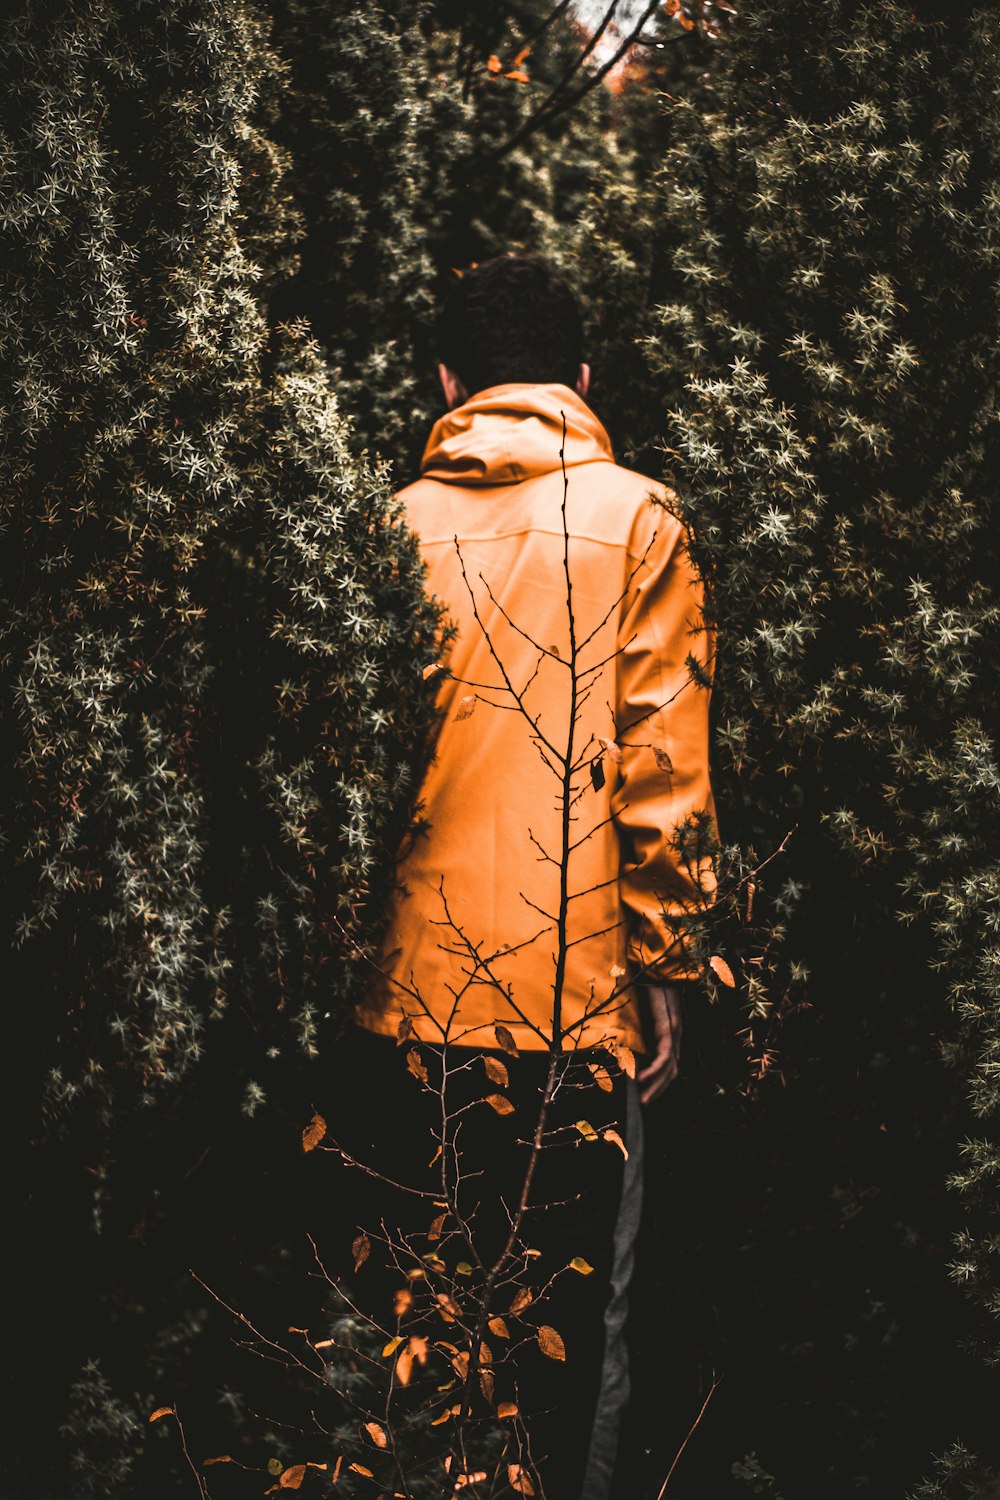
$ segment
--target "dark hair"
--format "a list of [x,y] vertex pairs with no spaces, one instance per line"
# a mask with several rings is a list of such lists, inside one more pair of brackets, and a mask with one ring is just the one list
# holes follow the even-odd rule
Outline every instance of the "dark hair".
[[512,383],[562,383],[572,387],[577,379],[583,344],[582,318],[574,293],[540,256],[508,254],[486,261],[466,271],[451,290],[440,313],[437,328],[437,356],[460,378],[469,395],[493,385]]

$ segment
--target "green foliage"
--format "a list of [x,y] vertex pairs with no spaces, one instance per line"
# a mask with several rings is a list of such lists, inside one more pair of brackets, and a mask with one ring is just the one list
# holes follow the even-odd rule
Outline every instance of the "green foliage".
[[[6,718],[2,769],[3,909],[8,948],[7,1043],[17,1064],[12,1150],[19,1221],[12,1342],[49,1351],[48,1399],[33,1401],[19,1376],[6,1395],[15,1426],[57,1422],[72,1408],[63,1456],[87,1446],[70,1482],[48,1437],[18,1455],[6,1493],[94,1494],[101,1473],[116,1491],[142,1482],[103,1450],[133,1432],[118,1394],[164,1376],[194,1337],[188,1265],[210,1259],[258,1214],[264,1166],[293,1135],[281,1110],[307,1090],[307,1066],[341,1025],[356,992],[431,721],[420,669],[437,655],[437,618],[381,463],[359,455],[333,382],[301,328],[272,338],[262,300],[291,264],[295,217],[282,179],[284,157],[254,122],[272,107],[277,65],[259,15],[243,3],[31,0],[2,21],[5,90],[0,110],[4,183],[0,379],[4,614],[0,658]],[[210,1152],[216,1203],[233,1209],[229,1178],[248,1189],[227,1220],[194,1175]],[[269,1124],[255,1136],[245,1121],[267,1099]],[[274,1255],[263,1228],[241,1250]],[[251,1144],[261,1176],[239,1176]],[[104,1238],[89,1240],[91,1214]]]
[[259,80],[270,64],[258,21],[243,8],[178,4],[150,15],[140,6],[34,4],[6,23],[4,370],[5,595],[13,604],[2,635],[5,694],[16,715],[3,782],[8,886],[4,894],[29,976],[55,975],[51,1028],[62,1036],[52,1097],[63,1103],[122,1068],[139,1069],[144,1097],[182,1075],[202,1054],[210,1021],[239,1001],[271,1045],[281,1035],[312,1051],[319,1007],[350,992],[353,948],[367,939],[366,895],[381,882],[428,718],[419,669],[434,653],[434,614],[422,599],[419,565],[378,466],[351,453],[348,423],[311,347],[293,331],[274,376],[255,268],[243,245],[286,214],[277,156],[249,124]]
[[565,16],[540,34],[518,68],[517,59],[552,7],[538,1],[494,7],[409,0],[384,9],[347,0],[283,0],[276,8],[275,44],[287,62],[291,81],[273,128],[294,162],[290,183],[306,227],[299,272],[274,300],[275,317],[306,317],[338,374],[338,389],[349,404],[363,439],[396,461],[404,478],[415,468],[430,421],[440,413],[440,395],[433,372],[433,319],[451,277],[468,264],[508,249],[543,249],[573,223],[603,162],[630,171],[632,158],[621,159],[611,132],[611,105],[605,90],[594,91],[569,113],[554,118],[511,149],[504,149],[580,54],[580,32]]
[[[679,98],[671,110],[671,141],[655,191],[652,232],[669,248],[671,285],[647,345],[653,376],[672,407],[665,420],[667,467],[707,580],[719,629],[717,748],[723,835],[735,845],[737,877],[792,838],[762,874],[753,923],[734,899],[728,930],[714,933],[742,979],[744,1037],[758,1069],[788,1084],[752,1120],[701,1098],[695,1152],[714,1165],[731,1130],[751,1130],[732,1184],[747,1217],[742,1259],[750,1275],[745,1307],[729,1311],[755,1352],[728,1356],[741,1381],[774,1369],[769,1408],[749,1395],[748,1434],[786,1489],[839,1496],[851,1485],[912,1483],[921,1442],[993,1444],[979,1417],[986,1378],[953,1352],[956,1341],[996,1347],[996,1054],[1000,1041],[996,940],[1000,819],[995,681],[1000,661],[996,492],[1000,371],[1000,40],[991,8],[808,3],[746,7],[709,110]],[[950,1295],[940,1262],[957,1231],[954,1277],[980,1302],[980,1316]],[[721,1259],[705,1277],[709,1304],[738,1269]],[[945,1204],[936,1186],[950,1167],[963,1204]],[[704,1204],[686,1167],[673,1168],[682,1195]],[[816,1280],[776,1309],[807,1263]]]

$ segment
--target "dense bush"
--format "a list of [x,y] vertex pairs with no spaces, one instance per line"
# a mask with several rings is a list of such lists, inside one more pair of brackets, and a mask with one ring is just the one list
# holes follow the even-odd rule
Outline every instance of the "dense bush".
[[[26,1343],[52,1349],[47,1399],[30,1398],[34,1415],[58,1422],[64,1390],[88,1358],[121,1343],[102,1327],[128,1317],[134,1338],[128,1380],[142,1379],[142,1309],[165,1292],[148,1269],[124,1269],[130,1237],[144,1244],[166,1200],[210,1145],[249,1150],[238,1122],[298,1078],[357,983],[356,948],[369,940],[430,718],[420,667],[435,655],[436,614],[424,601],[416,549],[401,525],[383,467],[357,455],[332,383],[300,331],[271,346],[252,250],[273,243],[267,274],[279,275],[290,213],[279,153],[253,124],[260,84],[275,67],[261,19],[241,4],[33,3],[3,21],[3,511],[3,922],[17,957],[8,972],[9,1042],[23,1088],[13,1126],[31,1203],[19,1239]],[[100,1422],[77,1422],[73,1442],[99,1447]],[[79,1485],[105,1492],[85,1463]],[[99,1386],[98,1376],[77,1383],[83,1401]],[[17,1376],[11,1409],[30,1397]],[[90,1211],[106,1235],[90,1243]],[[161,1265],[165,1283],[186,1268]]]

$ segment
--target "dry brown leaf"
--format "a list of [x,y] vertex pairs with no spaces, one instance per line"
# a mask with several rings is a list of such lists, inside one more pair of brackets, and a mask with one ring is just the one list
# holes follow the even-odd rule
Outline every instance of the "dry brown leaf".
[[514,1113],[514,1106],[508,1097],[498,1094],[492,1094],[485,1097],[485,1102],[491,1106],[498,1115],[508,1115]]
[[283,1471],[277,1480],[279,1488],[295,1490],[300,1488],[304,1480],[306,1472],[306,1467],[304,1463],[291,1466]]
[[617,765],[621,765],[623,758],[621,749],[614,741],[600,736],[599,742],[607,758]]
[[512,1034],[506,1026],[498,1023],[494,1028],[495,1037],[501,1049],[513,1057],[519,1057],[519,1052]]
[[354,1270],[356,1274],[368,1258],[371,1250],[371,1243],[366,1233],[362,1232],[352,1241],[352,1252],[354,1259]]
[[422,671],[422,679],[425,681],[442,669],[442,662],[434,662],[424,667]]
[[484,1396],[488,1403],[493,1404],[495,1392],[495,1382],[493,1373],[490,1370],[481,1368],[478,1373],[481,1388]]
[[412,1019],[408,1014],[404,1014],[400,1022],[396,1032],[396,1044],[401,1045],[411,1037],[414,1029]]
[[673,764],[667,752],[658,746],[653,746],[654,757],[657,767],[666,774],[672,774],[673,770]]
[[375,1446],[381,1449],[387,1448],[388,1444],[388,1437],[383,1427],[378,1423],[374,1421],[369,1421],[364,1424],[364,1429],[366,1430]]
[[556,1330],[549,1325],[541,1325],[538,1330],[537,1340],[542,1353],[553,1360],[565,1361],[566,1357],[565,1345],[562,1338]]
[[511,1302],[508,1310],[511,1315],[516,1315],[525,1309],[533,1300],[533,1293],[530,1288],[525,1287],[521,1287],[517,1292]]
[[412,1075],[423,1083],[427,1083],[428,1079],[428,1074],[427,1069],[422,1061],[419,1053],[416,1048],[411,1048],[407,1054],[407,1066]]
[[529,1497],[535,1495],[535,1488],[528,1472],[519,1463],[510,1463],[507,1468],[508,1476],[508,1482],[512,1490]]
[[605,1092],[613,1092],[613,1083],[607,1068],[602,1065],[589,1062],[588,1067],[595,1081],[600,1089]]
[[629,1153],[621,1136],[616,1130],[608,1128],[603,1131],[603,1139],[617,1146],[626,1161],[629,1159]]
[[499,1316],[494,1316],[489,1321],[487,1326],[494,1335],[508,1340],[510,1336],[509,1330],[503,1318]]
[[210,1466],[218,1464],[235,1462],[230,1455],[221,1455],[219,1456],[210,1458],[202,1461],[202,1466]]
[[148,1419],[149,1424],[155,1422],[168,1415],[176,1415],[173,1406],[165,1406],[156,1409],[151,1413]]
[[475,694],[470,694],[463,697],[459,702],[457,710],[454,716],[454,722],[461,722],[470,718],[473,714],[475,710],[477,699]]
[[428,1241],[433,1242],[440,1239],[444,1224],[447,1218],[446,1212],[435,1217],[432,1221],[428,1229],[427,1237]]
[[317,1112],[313,1116],[310,1122],[302,1131],[302,1150],[307,1153],[313,1150],[324,1138],[327,1128],[326,1122],[322,1115]]
[[448,1293],[442,1292],[437,1294],[436,1298],[441,1315],[447,1322],[454,1322],[461,1314],[460,1305]]
[[468,1351],[464,1351],[454,1354],[451,1360],[451,1364],[460,1380],[466,1380],[468,1375],[468,1371],[470,1360],[470,1355]]
[[735,988],[736,982],[732,970],[726,960],[718,955],[713,955],[709,960],[709,965],[721,983],[731,988]]
[[507,1067],[499,1060],[484,1054],[483,1061],[486,1073],[491,1080],[502,1087],[507,1087],[509,1083],[509,1076]]

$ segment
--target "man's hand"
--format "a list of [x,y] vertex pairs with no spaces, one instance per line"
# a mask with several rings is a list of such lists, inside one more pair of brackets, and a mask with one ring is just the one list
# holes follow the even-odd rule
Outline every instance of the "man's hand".
[[680,991],[674,986],[650,986],[646,987],[652,1031],[653,1053],[649,1063],[638,1075],[641,1102],[646,1105],[661,1096],[678,1075],[682,1032],[682,1017]]

